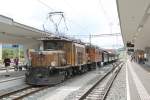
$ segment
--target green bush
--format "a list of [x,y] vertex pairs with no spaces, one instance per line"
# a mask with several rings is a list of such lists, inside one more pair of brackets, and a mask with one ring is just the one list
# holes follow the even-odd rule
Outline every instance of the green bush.
[[[2,57],[3,59],[7,57],[12,58],[18,57],[19,55],[19,49],[17,48],[3,48],[2,51]],[[20,49],[20,58],[24,58],[24,56],[23,49]]]

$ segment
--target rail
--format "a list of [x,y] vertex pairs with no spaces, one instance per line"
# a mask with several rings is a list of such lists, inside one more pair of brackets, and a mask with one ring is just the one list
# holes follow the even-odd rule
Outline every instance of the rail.
[[[83,100],[87,98],[85,97],[88,97],[89,94],[92,93],[92,92],[105,78],[112,72],[116,69],[117,69],[115,72],[115,73],[107,84],[106,86],[108,87],[105,87],[105,91],[101,91],[104,92],[102,94],[104,95],[100,98],[98,99],[101,100],[105,100],[106,97],[108,92],[110,89],[113,83],[113,82],[115,79],[120,70],[123,64],[123,62],[118,62],[120,63],[116,63],[115,66],[113,64],[113,69],[108,72],[99,80],[89,89],[81,96],[80,95],[79,100]],[[119,67],[120,65],[121,67]]]
[[0,99],[5,99],[18,100],[23,99],[23,98],[33,94],[37,92],[47,88],[49,86],[37,87],[30,86],[14,91],[0,96]]
[[0,80],[0,83],[11,81],[21,79],[25,78],[25,76],[18,76],[20,77],[16,77],[8,79]]

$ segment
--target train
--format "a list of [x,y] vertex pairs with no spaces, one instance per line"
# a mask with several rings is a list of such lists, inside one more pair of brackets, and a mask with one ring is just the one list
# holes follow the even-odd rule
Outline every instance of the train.
[[71,77],[75,75],[84,73],[91,70],[96,69],[96,66],[100,66],[117,61],[118,59],[118,55],[113,53],[110,53],[105,50],[101,49],[98,47],[91,44],[87,44],[78,40],[74,40],[66,38],[58,37],[51,37],[47,38],[40,39],[41,43],[42,41],[41,48],[43,49],[36,51],[34,51],[30,52],[31,61],[31,65],[26,74],[26,83],[32,85],[54,85],[62,82]]

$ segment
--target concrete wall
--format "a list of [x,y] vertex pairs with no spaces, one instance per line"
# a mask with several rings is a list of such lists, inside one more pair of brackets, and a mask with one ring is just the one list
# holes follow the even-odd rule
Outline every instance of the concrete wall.
[[2,44],[0,44],[0,60],[2,60]]

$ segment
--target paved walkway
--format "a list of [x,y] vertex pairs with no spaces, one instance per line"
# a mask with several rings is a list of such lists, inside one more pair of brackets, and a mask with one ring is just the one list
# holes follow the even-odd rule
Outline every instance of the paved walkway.
[[[132,62],[128,59],[126,62],[126,63],[120,74],[122,74],[122,75],[119,80],[118,75],[117,78],[113,84],[113,86],[109,94],[108,93],[108,97],[107,100],[126,100],[124,99],[129,100],[150,100],[150,66],[149,66],[145,64],[138,64],[134,62]],[[127,85],[124,87],[123,86],[123,79],[126,82],[124,82]],[[124,94],[127,97],[123,98]],[[125,88],[126,92],[123,91],[124,88]]]
[[[9,69],[7,73],[6,70],[6,68],[5,67],[0,65],[0,82],[4,80],[6,80],[17,77],[24,76],[26,71],[26,70],[23,69],[22,71],[14,71],[13,67],[11,66],[7,69]],[[3,69],[2,70],[2,68],[3,68]],[[9,75],[9,76],[8,77],[8,75]]]
[[123,64],[122,68],[118,74],[113,84],[112,85],[112,86],[106,98],[106,100],[127,100],[126,92],[127,94],[126,89],[126,66],[124,65]]
[[148,66],[144,65],[140,65],[134,62],[132,62],[129,60],[128,59],[126,65],[127,81],[126,79],[127,87],[127,100],[150,100],[150,70],[147,69],[149,69]]

